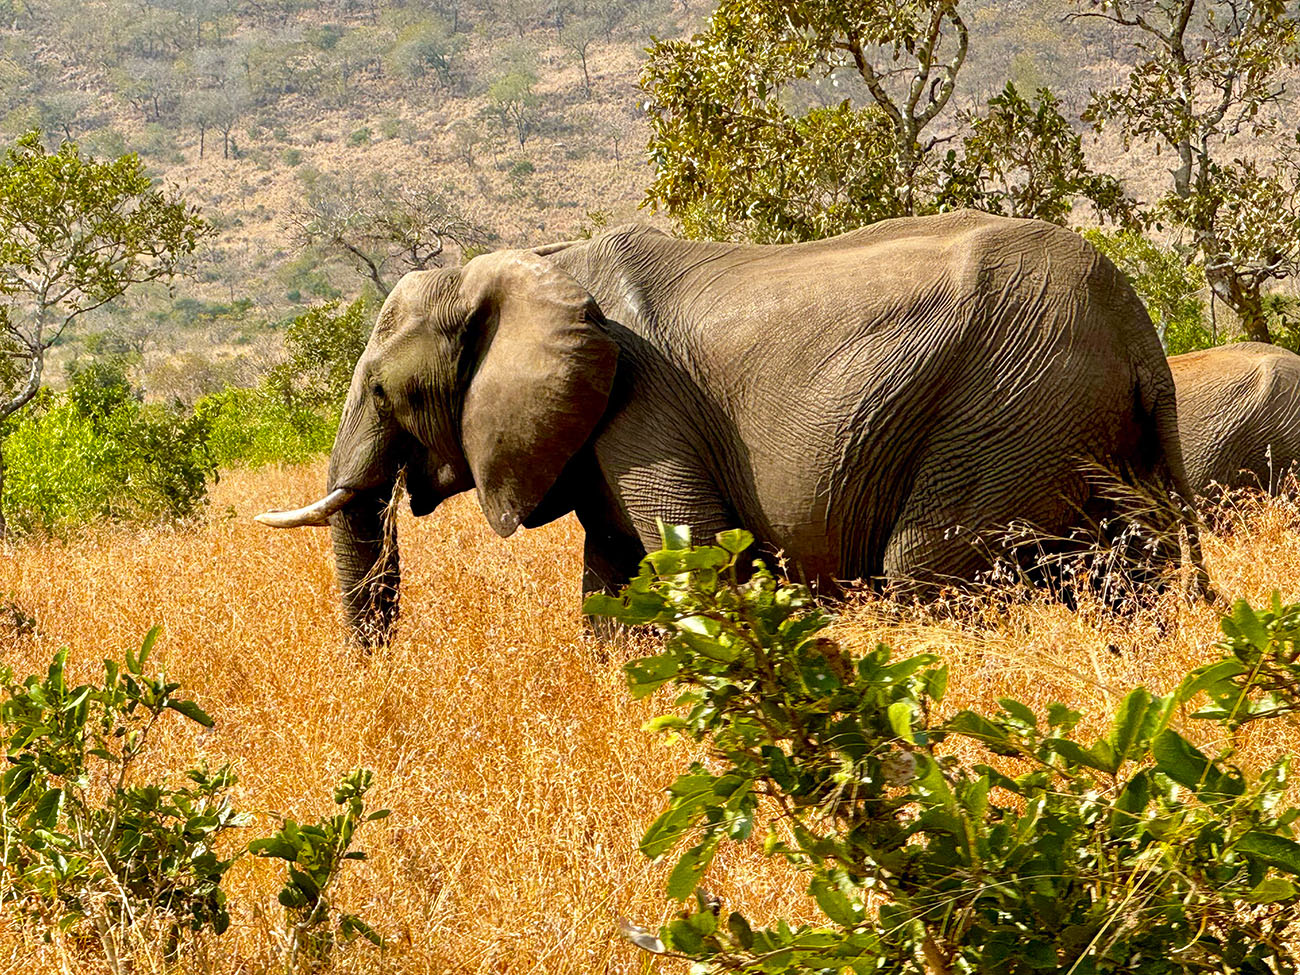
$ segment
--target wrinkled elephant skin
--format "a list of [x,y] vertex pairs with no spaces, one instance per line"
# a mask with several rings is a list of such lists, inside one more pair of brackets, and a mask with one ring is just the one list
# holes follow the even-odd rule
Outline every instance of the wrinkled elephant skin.
[[1215,484],[1226,488],[1255,487],[1275,493],[1292,466],[1300,459],[1300,357],[1288,350],[1267,343],[1244,342],[1171,357],[1169,361],[1176,385],[1180,436],[1190,487],[1199,494],[1209,494]]

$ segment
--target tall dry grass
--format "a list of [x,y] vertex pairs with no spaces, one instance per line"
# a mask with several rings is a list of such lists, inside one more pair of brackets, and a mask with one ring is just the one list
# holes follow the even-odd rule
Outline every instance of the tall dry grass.
[[[489,531],[471,497],[456,498],[427,519],[402,518],[403,618],[396,644],[367,656],[344,643],[327,531],[273,532],[251,523],[252,513],[312,495],[324,480],[320,465],[228,474],[217,487],[206,522],[194,528],[140,533],[108,531],[70,543],[24,543],[2,551],[0,593],[38,621],[34,634],[0,622],[0,655],[21,672],[42,669],[59,646],[70,646],[74,677],[97,677],[100,659],[136,645],[155,622],[164,628],[154,656],[217,720],[211,733],[175,723],[149,759],[159,770],[202,758],[237,763],[237,804],[256,815],[246,837],[266,834],[284,815],[307,820],[332,810],[330,791],[342,773],[359,764],[376,770],[375,802],[394,814],[361,834],[371,859],[351,866],[340,892],[344,906],[372,922],[391,942],[384,955],[362,944],[340,952],[335,970],[428,973],[640,973],[646,960],[614,935],[616,915],[654,926],[671,912],[660,893],[666,867],[643,860],[636,842],[663,802],[663,790],[693,755],[688,747],[638,730],[669,698],[631,702],[619,668],[634,648],[602,646],[584,634],[578,613],[581,531],[570,518],[504,542]],[[1086,713],[1099,730],[1109,707],[1136,682],[1167,690],[1186,669],[1210,657],[1217,634],[1216,608],[1184,605],[1172,594],[1150,613],[1127,620],[1043,603],[931,621],[866,599],[851,608],[836,628],[856,650],[884,640],[905,653],[935,651],[953,663],[951,704],[988,706],[1007,695],[1039,707],[1058,699]],[[1219,592],[1261,603],[1274,588],[1300,600],[1300,507],[1293,502],[1242,502],[1204,546]],[[244,974],[277,971],[281,944],[277,862],[244,859],[227,881],[234,919],[230,932],[183,957],[181,970]],[[709,875],[710,888],[757,919],[809,916],[798,877],[743,850],[725,852]],[[0,918],[0,974],[103,971],[93,953]],[[1261,760],[1298,742],[1273,730],[1256,731],[1248,744]],[[135,973],[163,970],[158,952],[140,951]]]

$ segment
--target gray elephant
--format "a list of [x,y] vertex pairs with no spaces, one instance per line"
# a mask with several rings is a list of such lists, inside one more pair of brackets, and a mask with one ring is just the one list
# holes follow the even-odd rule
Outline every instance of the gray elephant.
[[[475,488],[489,524],[503,537],[573,511],[585,530],[584,590],[617,590],[658,543],[657,520],[691,526],[699,539],[736,525],[750,529],[767,554],[783,553],[788,574],[834,594],[838,579],[865,579],[923,586],[977,576],[1002,549],[1006,525],[1027,522],[1053,538],[1117,514],[1116,492],[1096,480],[1096,468],[1114,470],[1142,495],[1167,500],[1186,495],[1170,371],[1144,307],[1113,266],[1077,235],[1047,223],[961,212],[892,220],[821,242],[776,246],[686,242],[640,226],[619,227],[588,240],[482,255],[460,268],[409,273],[387,298],[354,376],[333,450],[326,497],[307,508],[258,516],[277,527],[331,524],[347,618],[357,633],[385,634],[394,616],[398,567],[395,548],[382,544],[381,512],[403,467],[413,513],[424,516],[451,494]],[[1181,507],[1159,504],[1158,531],[1181,527]]]
[[1300,356],[1277,346],[1264,343],[1244,342],[1171,357],[1169,361],[1176,386],[1180,433],[1185,466],[1192,489],[1205,495],[1214,483],[1228,488],[1250,486],[1276,492],[1287,472],[1300,458]]

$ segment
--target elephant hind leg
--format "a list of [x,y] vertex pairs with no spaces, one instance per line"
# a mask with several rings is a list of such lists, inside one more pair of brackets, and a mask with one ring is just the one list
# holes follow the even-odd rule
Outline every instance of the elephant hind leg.
[[944,587],[969,585],[991,569],[991,540],[965,525],[970,524],[963,512],[940,508],[914,500],[905,505],[886,544],[883,563],[883,575],[887,590],[897,598],[929,599]]

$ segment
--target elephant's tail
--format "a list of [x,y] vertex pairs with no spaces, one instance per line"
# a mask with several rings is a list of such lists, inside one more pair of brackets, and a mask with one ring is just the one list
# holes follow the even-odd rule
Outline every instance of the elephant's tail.
[[1202,595],[1213,598],[1202,556],[1199,531],[1200,525],[1194,503],[1194,495],[1185,469],[1178,423],[1175,387],[1166,359],[1161,357],[1155,370],[1143,362],[1138,364],[1134,396],[1134,411],[1139,433],[1138,455],[1144,468],[1145,480],[1155,488],[1151,513],[1147,517],[1152,521],[1151,528],[1170,543],[1176,542],[1183,590],[1190,596]]

